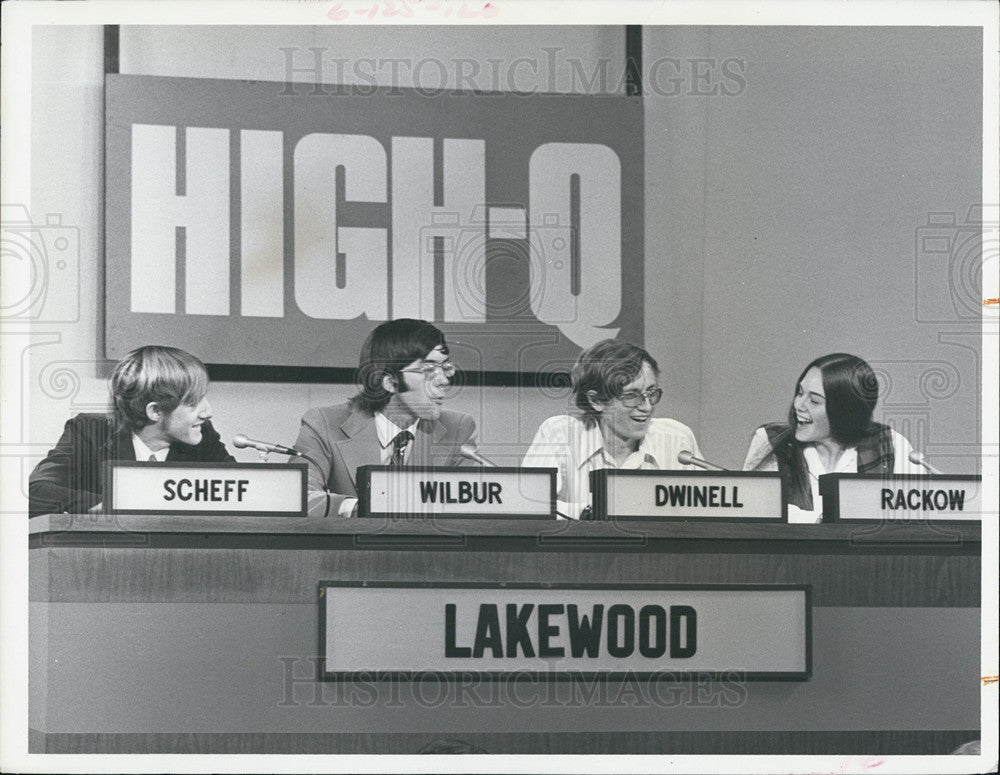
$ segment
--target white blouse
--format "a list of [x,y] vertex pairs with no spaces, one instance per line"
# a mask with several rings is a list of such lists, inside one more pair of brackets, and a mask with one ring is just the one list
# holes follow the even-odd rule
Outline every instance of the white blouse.
[[[857,473],[857,449],[852,447],[845,450],[833,468],[827,469],[822,462],[818,453],[813,445],[808,445],[802,450],[808,469],[813,506],[813,510],[805,510],[791,504],[788,505],[788,523],[817,523],[822,521],[822,503],[819,491],[819,477],[826,473]],[[769,471],[778,471],[777,461],[771,453],[771,447],[765,428],[758,428],[753,435],[743,467],[744,470]],[[894,458],[893,474],[916,474],[925,473],[922,468],[912,463],[909,459],[912,447],[906,438],[895,431],[890,429],[893,446]]]

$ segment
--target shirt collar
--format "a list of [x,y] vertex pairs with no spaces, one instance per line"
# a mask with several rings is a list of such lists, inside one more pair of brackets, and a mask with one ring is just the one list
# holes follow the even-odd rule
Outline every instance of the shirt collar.
[[809,471],[814,478],[823,473],[857,473],[857,449],[853,447],[844,449],[835,467],[829,470],[825,469],[814,446],[810,444],[803,449],[803,455],[806,460]]
[[651,424],[639,446],[638,451],[644,455],[645,460],[650,462],[656,469],[668,469],[667,461],[661,461],[657,458],[656,453],[653,447],[653,439],[651,431]]
[[132,441],[137,461],[148,461],[150,456],[154,456],[158,462],[165,462],[169,452],[169,447],[166,447],[154,453],[141,439],[138,435],[133,433],[132,436]]
[[384,449],[391,445],[395,437],[403,430],[408,430],[415,436],[417,427],[420,421],[417,419],[406,429],[401,428],[394,423],[382,412],[376,412],[374,416],[375,420],[377,436],[380,446]]
[[[583,468],[595,457],[599,456],[603,463],[611,467],[617,467],[615,460],[606,450],[602,433],[597,423],[589,427],[583,426],[577,440],[577,458],[580,462],[578,467]],[[647,431],[637,450],[644,455],[644,460],[648,461],[656,468],[665,468],[657,459],[652,448],[650,433]]]

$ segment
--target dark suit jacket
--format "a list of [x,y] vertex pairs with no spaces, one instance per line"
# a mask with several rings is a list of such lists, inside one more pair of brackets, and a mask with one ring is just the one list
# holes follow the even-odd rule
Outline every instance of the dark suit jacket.
[[[124,430],[115,433],[105,414],[80,414],[67,422],[62,436],[53,450],[38,464],[29,477],[29,516],[61,512],[82,513],[103,501],[103,462],[110,460],[136,460],[130,431]],[[167,462],[235,462],[209,421],[202,425],[202,440],[197,446],[175,443],[170,446]]]
[[[310,516],[337,516],[341,504],[346,497],[356,497],[355,474],[360,465],[380,465],[380,450],[374,415],[354,410],[348,402],[341,405],[311,409],[304,415],[295,448],[312,458],[316,463],[309,462],[308,498]],[[475,422],[470,415],[443,409],[438,421],[420,421],[406,461],[409,466],[455,466],[471,463],[459,453],[461,445],[470,444],[474,447]]]

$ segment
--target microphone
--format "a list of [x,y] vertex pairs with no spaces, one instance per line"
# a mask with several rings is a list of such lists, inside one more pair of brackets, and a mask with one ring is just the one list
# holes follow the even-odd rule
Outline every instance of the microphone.
[[461,446],[459,451],[462,456],[475,462],[484,467],[498,467],[498,465],[479,454],[476,450],[475,447],[469,444],[465,444]]
[[694,465],[706,470],[727,471],[724,467],[717,465],[696,457],[689,450],[683,450],[677,454],[677,461],[682,464],[689,465]]
[[278,444],[274,444],[249,438],[243,434],[238,434],[233,437],[233,445],[237,448],[251,448],[268,453],[276,453],[291,456],[304,457],[303,453],[289,447]]
[[928,462],[926,460],[922,454],[916,450],[912,450],[909,454],[908,458],[911,463],[924,467],[931,473],[937,475],[942,475],[941,471],[937,469]]

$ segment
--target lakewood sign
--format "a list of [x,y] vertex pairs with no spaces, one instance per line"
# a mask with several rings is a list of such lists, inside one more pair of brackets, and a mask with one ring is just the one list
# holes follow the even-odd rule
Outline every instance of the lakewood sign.
[[811,676],[811,589],[808,585],[528,584],[377,582],[323,582],[319,584],[321,655],[321,678],[344,678],[390,673],[405,677],[439,675],[456,679],[475,673],[493,676],[560,678],[584,675],[666,675],[691,678],[737,673],[745,679],[806,680]]
[[119,358],[154,329],[160,342],[189,348],[198,341],[198,355],[210,363],[353,367],[360,342],[377,322],[402,316],[433,320],[454,342],[455,357],[467,368],[486,371],[565,371],[580,349],[609,336],[642,341],[642,234],[643,146],[641,100],[607,96],[444,93],[429,97],[413,91],[289,94],[285,84],[134,76],[107,76],[106,323],[107,357]]

